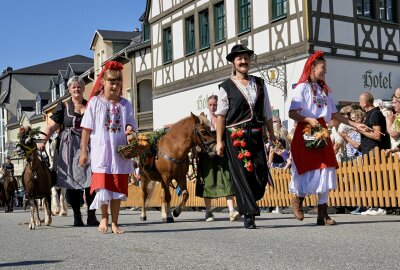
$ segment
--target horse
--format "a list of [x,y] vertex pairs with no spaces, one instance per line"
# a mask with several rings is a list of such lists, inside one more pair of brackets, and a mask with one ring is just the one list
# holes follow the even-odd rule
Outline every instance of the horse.
[[151,180],[157,181],[161,183],[162,190],[161,199],[161,210],[163,222],[170,223],[174,222],[171,212],[170,204],[171,198],[169,187],[178,188],[170,183],[175,179],[182,191],[181,197],[181,201],[178,207],[174,209],[173,214],[176,218],[179,216],[188,199],[189,195],[186,184],[186,176],[189,164],[188,154],[190,150],[198,146],[204,151],[208,151],[209,146],[215,142],[215,136],[209,127],[207,118],[203,113],[198,116],[191,113],[191,115],[179,121],[170,127],[166,134],[161,137],[158,142],[156,154],[150,153],[145,157],[140,159],[140,172],[142,184],[142,198],[141,221],[147,221],[145,205],[148,194],[147,186]]
[[[46,163],[43,159],[43,157],[39,152],[36,145],[40,140],[35,138],[33,134],[29,134],[26,139],[21,141],[17,146],[17,150],[18,154],[24,156],[26,160],[26,163],[22,178],[26,197],[30,204],[30,211],[31,217],[29,225],[29,229],[35,229],[35,226],[41,226],[41,221],[39,216],[39,212],[37,199],[43,199],[45,216],[44,223],[46,226],[50,226],[52,221],[50,208],[51,192],[51,173]],[[36,213],[36,220],[35,217],[35,211]]]
[[4,196],[5,208],[5,212],[12,212],[13,210],[14,196],[15,192],[18,188],[18,184],[14,177],[13,178],[8,170],[4,170],[4,178],[3,182]]

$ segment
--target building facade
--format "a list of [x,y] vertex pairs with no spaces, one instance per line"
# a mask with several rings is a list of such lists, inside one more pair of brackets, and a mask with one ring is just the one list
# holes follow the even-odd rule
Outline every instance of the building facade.
[[154,128],[159,128],[176,121],[192,112],[197,113],[206,110],[206,100],[209,95],[217,93],[219,83],[230,76],[232,66],[224,59],[234,44],[243,43],[255,51],[254,67],[251,74],[263,77],[268,84],[269,95],[275,114],[288,121],[287,111],[290,104],[292,90],[300,76],[306,59],[314,50],[321,50],[325,52],[328,63],[327,82],[333,90],[334,101],[338,105],[342,102],[358,102],[359,94],[368,90],[377,98],[386,100],[390,98],[396,86],[400,85],[400,34],[399,19],[400,1],[382,0],[378,1],[358,0],[335,1],[329,0],[180,0],[155,0],[147,2],[146,18],[151,30],[151,48],[153,72],[152,79],[153,88]]

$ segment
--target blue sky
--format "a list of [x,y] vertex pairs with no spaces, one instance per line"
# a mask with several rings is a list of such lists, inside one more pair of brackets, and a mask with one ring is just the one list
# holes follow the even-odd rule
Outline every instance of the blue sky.
[[126,31],[132,31],[136,26],[141,30],[139,19],[145,9],[146,0],[116,0],[112,1],[100,0],[93,1],[87,0],[69,0],[65,1],[57,0],[9,0],[1,2],[0,23],[1,27],[0,50],[0,72],[10,65],[14,70],[77,54],[79,54],[93,58],[93,53],[89,48],[96,29]]

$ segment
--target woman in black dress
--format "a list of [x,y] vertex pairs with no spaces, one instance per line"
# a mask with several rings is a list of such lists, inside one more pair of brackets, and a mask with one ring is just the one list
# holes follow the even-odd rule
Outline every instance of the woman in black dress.
[[[54,163],[53,168],[57,175],[57,182],[56,186],[66,188],[69,201],[74,213],[74,226],[84,226],[80,209],[81,203],[81,190],[85,190],[87,204],[89,207],[96,193],[90,194],[90,189],[91,173],[90,166],[82,167],[79,164],[81,137],[82,130],[80,126],[81,120],[85,111],[87,102],[83,97],[83,93],[85,86],[84,81],[77,76],[73,76],[68,80],[67,85],[71,98],[64,102],[59,102],[49,120],[48,126],[44,130],[45,136],[43,135],[44,142],[37,145],[40,150],[45,150],[45,143],[54,132],[61,127],[61,132],[59,136],[59,142],[54,157]],[[87,226],[98,226],[99,222],[96,217],[95,210],[90,210],[87,206]]]

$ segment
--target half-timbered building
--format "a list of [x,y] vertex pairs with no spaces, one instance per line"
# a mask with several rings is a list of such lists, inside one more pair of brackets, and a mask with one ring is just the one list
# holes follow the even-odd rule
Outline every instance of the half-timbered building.
[[286,119],[292,90],[302,71],[305,61],[314,50],[321,50],[325,52],[328,63],[327,81],[333,90],[333,96],[337,106],[341,102],[357,102],[360,92],[369,91],[377,98],[390,99],[394,89],[400,84],[400,29],[399,24],[400,0],[382,0],[376,1],[360,0],[165,0],[148,0],[144,21],[150,26],[151,43],[154,128],[159,128],[193,112],[197,113],[206,110],[206,100],[208,96],[218,91],[218,84],[231,74],[231,66],[224,57],[236,43],[243,43],[255,51],[254,67],[250,73],[263,77],[269,85],[269,95],[275,113]]

